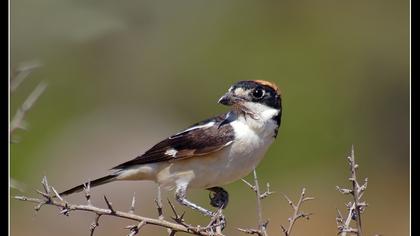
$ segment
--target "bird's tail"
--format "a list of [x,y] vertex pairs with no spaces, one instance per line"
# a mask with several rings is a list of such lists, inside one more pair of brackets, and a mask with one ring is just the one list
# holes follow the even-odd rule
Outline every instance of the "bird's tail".
[[[93,187],[101,185],[114,181],[118,175],[116,174],[111,174],[94,180],[89,182],[90,183],[90,187]],[[85,183],[72,188],[61,193],[59,195],[63,196],[78,192],[82,191],[87,183]]]

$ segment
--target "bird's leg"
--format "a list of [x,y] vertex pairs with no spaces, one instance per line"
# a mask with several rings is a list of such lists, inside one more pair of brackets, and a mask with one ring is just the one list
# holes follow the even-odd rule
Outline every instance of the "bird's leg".
[[181,186],[176,189],[175,197],[178,202],[183,205],[191,208],[198,211],[204,215],[209,216],[214,216],[214,213],[209,210],[206,209],[193,203],[186,199],[186,186]]
[[209,194],[210,202],[211,205],[218,208],[225,209],[228,203],[229,199],[229,195],[227,191],[220,187],[214,187],[206,189],[210,191],[213,192]]
[[[222,213],[222,209],[220,206],[218,211],[217,212],[213,212],[195,204],[186,199],[186,186],[179,186],[176,190],[175,198],[180,204],[191,208],[198,211],[204,215],[209,216],[211,217],[211,221],[207,227],[206,226],[205,230],[209,230],[212,232],[219,229],[222,230],[225,228],[226,224],[226,220],[223,214]],[[217,188],[223,191],[218,191],[216,192],[215,196],[220,195],[227,196],[227,192],[222,189],[221,187]],[[227,200],[222,200],[223,203],[219,203],[222,207],[224,202],[227,203]],[[211,191],[215,191],[217,190],[209,190]],[[224,198],[222,199],[226,199],[228,198]]]

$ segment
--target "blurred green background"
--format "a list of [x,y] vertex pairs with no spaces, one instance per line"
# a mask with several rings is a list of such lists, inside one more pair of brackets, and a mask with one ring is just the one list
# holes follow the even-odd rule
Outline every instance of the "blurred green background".
[[[27,115],[28,131],[19,131],[12,137],[20,142],[10,145],[11,177],[26,184],[26,194],[34,196],[33,188],[41,188],[40,181],[45,174],[56,189],[63,190],[87,180],[106,174],[109,168],[139,155],[161,139],[207,117],[225,112],[227,108],[215,103],[231,84],[239,80],[263,79],[277,82],[283,93],[284,111],[279,136],[257,170],[262,184],[268,181],[277,193],[263,201],[263,215],[270,220],[269,235],[281,235],[280,224],[286,225],[291,211],[281,192],[296,200],[302,187],[307,187],[307,194],[317,198],[304,206],[304,210],[315,213],[310,221],[297,222],[293,235],[336,235],[336,207],[342,210],[350,198],[336,192],[335,185],[349,186],[346,157],[354,143],[360,178],[369,177],[369,185],[364,197],[369,205],[362,219],[366,235],[408,235],[409,221],[409,1],[386,0],[356,1],[307,0],[299,1],[220,1],[187,0],[175,1],[92,1],[16,0],[11,2],[11,74],[24,63],[36,61],[42,63],[11,96],[11,116],[40,81],[47,81],[48,88]],[[30,204],[11,200],[11,235],[87,235],[94,216],[86,213],[73,213],[68,217],[57,217],[58,209],[47,207],[36,214]],[[138,215],[157,216],[152,202],[156,195],[156,185],[146,182],[121,182],[103,186],[93,190],[93,203],[105,207],[101,196],[106,193],[117,209],[127,210],[132,194],[136,191]],[[234,228],[256,226],[255,195],[240,181],[224,187],[230,192],[230,204],[225,213],[228,219],[227,235],[241,235]],[[123,235],[128,232],[122,228],[132,222],[103,217],[96,235]],[[208,192],[195,190],[190,193],[190,199],[208,207]],[[187,209],[186,219],[192,223],[204,225],[208,220]],[[167,235],[165,230],[147,225],[144,229],[144,235]],[[68,201],[85,202],[82,193],[69,197]],[[165,193],[163,197],[173,199],[173,193]],[[10,195],[22,194],[13,188]],[[165,204],[165,214],[168,219],[170,212]]]

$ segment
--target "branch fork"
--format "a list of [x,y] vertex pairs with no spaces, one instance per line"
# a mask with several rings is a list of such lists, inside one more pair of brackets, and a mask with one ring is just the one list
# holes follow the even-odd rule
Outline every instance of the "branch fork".
[[[336,189],[342,194],[347,195],[352,195],[352,201],[346,204],[346,208],[348,209],[348,214],[345,220],[343,216],[337,208],[337,215],[336,220],[338,232],[341,236],[346,236],[347,233],[354,234],[358,236],[362,236],[362,226],[361,215],[364,211],[368,205],[366,202],[361,200],[364,193],[367,188],[368,182],[368,178],[364,178],[364,182],[361,186],[357,179],[357,170],[359,166],[355,161],[354,150],[354,146],[352,146],[351,155],[347,157],[347,160],[350,168],[351,176],[348,178],[351,183],[351,189],[343,188],[336,185]],[[356,227],[351,227],[352,220],[356,222]]]
[[313,200],[316,198],[312,197],[305,197],[306,188],[303,188],[299,199],[297,203],[295,205],[293,202],[287,195],[283,194],[284,197],[293,210],[293,215],[288,219],[289,223],[289,225],[287,228],[282,225],[281,226],[283,232],[285,236],[290,236],[294,225],[298,219],[303,218],[309,220],[310,216],[314,214],[312,213],[306,213],[300,210],[301,207],[303,203],[307,201]]

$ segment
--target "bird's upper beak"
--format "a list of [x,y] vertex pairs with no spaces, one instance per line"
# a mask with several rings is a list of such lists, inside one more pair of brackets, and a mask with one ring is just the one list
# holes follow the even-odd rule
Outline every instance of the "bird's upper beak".
[[222,96],[219,100],[218,103],[229,106],[236,104],[240,101],[242,101],[242,99],[233,95],[231,92],[228,92]]

